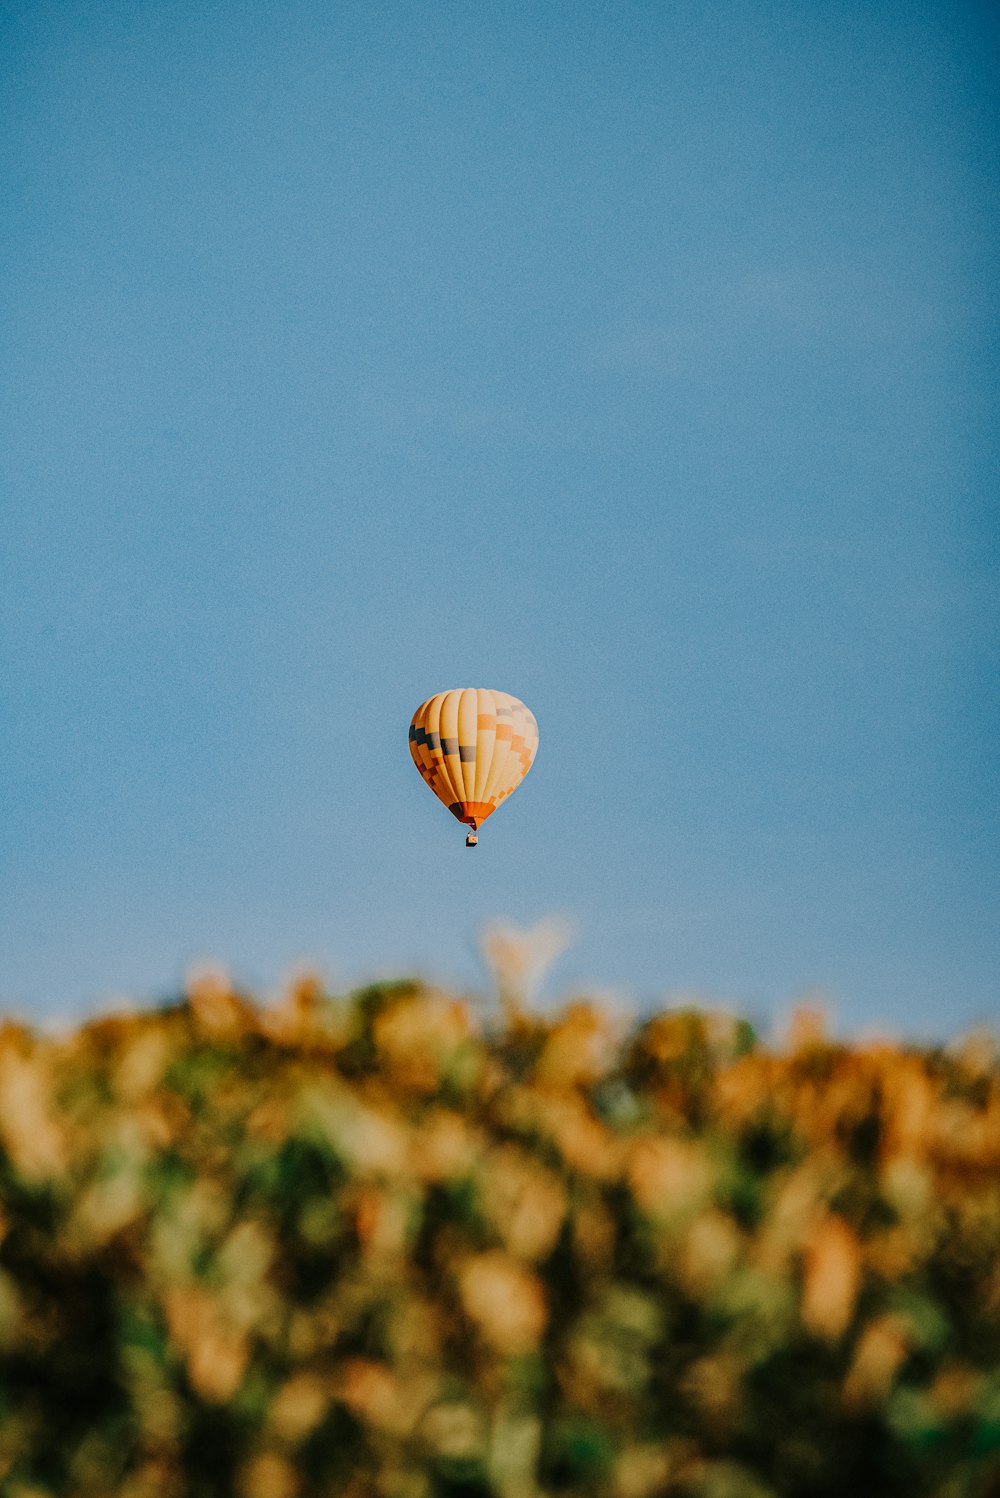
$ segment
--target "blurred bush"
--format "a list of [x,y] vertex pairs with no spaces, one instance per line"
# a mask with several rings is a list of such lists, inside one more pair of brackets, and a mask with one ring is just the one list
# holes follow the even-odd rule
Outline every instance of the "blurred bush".
[[780,1049],[762,1047],[747,1024],[716,1013],[666,1011],[624,1034],[600,1008],[580,1003],[549,1019],[510,1004],[502,1028],[477,1025],[467,1003],[413,984],[379,985],[339,1000],[304,980],[274,1007],[258,1009],[219,978],[203,977],[175,1007],[95,1021],[54,1039],[9,1022],[0,1032],[0,1485],[4,1498],[491,1498],[594,1494],[616,1498],[974,1497],[1000,1493],[1000,1066],[984,1036],[952,1048],[833,1043],[805,1016]]

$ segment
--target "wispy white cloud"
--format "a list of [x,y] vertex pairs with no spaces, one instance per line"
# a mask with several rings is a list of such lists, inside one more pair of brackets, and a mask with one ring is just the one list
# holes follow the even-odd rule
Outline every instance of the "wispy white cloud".
[[592,344],[593,364],[616,373],[655,372],[662,376],[686,376],[744,360],[764,348],[829,347],[858,352],[902,345],[945,334],[950,311],[942,301],[929,301],[916,285],[908,286],[885,271],[853,265],[790,265],[767,266],[737,275],[690,276],[673,289],[649,297],[641,308],[599,331]]

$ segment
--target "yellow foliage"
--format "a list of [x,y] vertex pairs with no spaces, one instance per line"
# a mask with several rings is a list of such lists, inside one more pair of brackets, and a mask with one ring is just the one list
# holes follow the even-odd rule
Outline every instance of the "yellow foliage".
[[215,969],[192,974],[185,1001],[152,1013],[117,1013],[47,1038],[11,1023],[0,1028],[0,1493],[58,1498],[178,1498],[220,1492],[239,1498],[433,1498],[465,1492],[496,1498],[778,1498],[875,1491],[883,1498],[966,1498],[1000,1488],[1000,1059],[989,1036],[947,1048],[833,1042],[818,1015],[801,1011],[779,1049],[763,1047],[738,1017],[674,1009],[626,1030],[595,1003],[576,1003],[548,1018],[528,1011],[525,999],[564,933],[495,931],[488,942],[507,1006],[503,1025],[479,1026],[467,1001],[406,982],[335,999],[308,976],[261,1009]]

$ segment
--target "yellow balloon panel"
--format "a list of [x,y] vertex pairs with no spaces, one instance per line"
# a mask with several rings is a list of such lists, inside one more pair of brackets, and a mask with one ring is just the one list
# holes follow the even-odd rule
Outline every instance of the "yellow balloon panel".
[[538,723],[524,703],[509,694],[489,689],[464,689],[435,694],[416,710],[409,729],[410,752],[418,771],[437,796],[460,821],[476,829],[517,788],[532,765],[538,746]]

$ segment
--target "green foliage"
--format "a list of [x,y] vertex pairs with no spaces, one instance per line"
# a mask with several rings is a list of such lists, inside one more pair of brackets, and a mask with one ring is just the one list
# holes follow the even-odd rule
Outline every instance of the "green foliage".
[[948,1050],[832,1044],[805,1019],[779,1050],[765,1048],[745,1022],[694,1011],[661,1013],[623,1037],[597,1007],[579,1003],[546,1020],[512,1008],[503,1030],[477,1027],[466,1004],[412,983],[375,986],[343,1000],[306,981],[267,1010],[207,978],[172,1008],[93,1022],[57,1040],[9,1023],[0,1032],[0,1482],[4,1498],[749,1498],[989,1498],[1000,1493],[1000,1066],[985,1037]]

